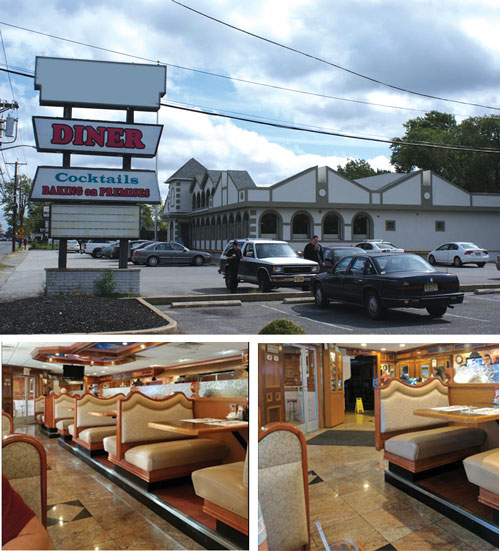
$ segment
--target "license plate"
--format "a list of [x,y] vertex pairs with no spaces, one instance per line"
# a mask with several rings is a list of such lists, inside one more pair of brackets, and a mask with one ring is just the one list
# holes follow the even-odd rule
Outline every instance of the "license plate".
[[483,254],[479,252],[475,252],[476,257],[477,256],[481,256]]
[[430,292],[437,291],[438,289],[438,284],[436,283],[426,283],[424,286],[424,292]]
[[302,282],[304,281],[304,277],[302,276],[294,276],[294,282]]

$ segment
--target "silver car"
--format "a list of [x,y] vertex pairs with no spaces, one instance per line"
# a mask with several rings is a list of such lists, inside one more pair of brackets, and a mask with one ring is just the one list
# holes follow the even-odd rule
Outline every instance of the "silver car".
[[191,264],[200,266],[211,261],[211,254],[201,251],[191,250],[175,242],[155,242],[147,246],[134,251],[132,257],[133,264],[142,264],[154,267],[163,264]]

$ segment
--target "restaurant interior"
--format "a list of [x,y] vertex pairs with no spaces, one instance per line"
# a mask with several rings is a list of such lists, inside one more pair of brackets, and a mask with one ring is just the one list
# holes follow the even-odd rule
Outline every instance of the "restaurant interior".
[[397,343],[260,343],[258,352],[259,418],[258,472],[259,488],[259,548],[272,550],[313,549],[384,551],[397,550],[433,551],[486,550],[498,548],[498,492],[499,480],[498,439],[499,348],[497,343]]
[[2,474],[30,507],[47,532],[53,549],[248,549],[248,342],[28,342],[6,341],[2,343]]

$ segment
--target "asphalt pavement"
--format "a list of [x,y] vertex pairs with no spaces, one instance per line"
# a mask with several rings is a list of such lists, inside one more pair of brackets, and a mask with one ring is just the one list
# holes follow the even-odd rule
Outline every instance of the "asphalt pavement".
[[[141,295],[146,298],[172,296],[200,298],[213,295],[227,295],[223,298],[241,298],[243,302],[237,306],[199,306],[195,308],[178,308],[167,305],[156,306],[178,322],[180,332],[190,334],[254,334],[269,321],[282,317],[298,323],[309,334],[330,334],[334,333],[357,334],[479,334],[498,335],[500,328],[500,294],[484,295],[466,294],[464,304],[458,305],[441,319],[431,319],[425,310],[402,309],[389,311],[385,319],[381,321],[374,321],[369,318],[363,308],[336,303],[323,310],[310,303],[282,304],[280,291],[295,292],[298,296],[305,296],[298,291],[283,289],[272,291],[273,301],[261,300],[257,287],[250,284],[239,285],[238,297],[228,294],[223,278],[217,271],[217,265],[213,263],[205,266],[162,266],[153,268],[141,266]],[[58,267],[58,251],[34,250],[7,254],[0,258],[0,300],[10,300],[43,294],[46,267]],[[476,266],[456,268],[441,266],[439,270],[456,273],[463,285],[500,287],[500,273],[492,262],[481,268]],[[118,267],[118,260],[96,259],[84,254],[70,253],[68,257],[68,268]],[[245,302],[250,297],[254,302]]]

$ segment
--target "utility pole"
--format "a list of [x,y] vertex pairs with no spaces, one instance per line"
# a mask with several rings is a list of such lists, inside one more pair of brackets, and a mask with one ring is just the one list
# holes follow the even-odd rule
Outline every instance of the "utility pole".
[[[12,221],[12,252],[15,252],[16,248],[16,232],[18,209],[18,201],[17,197],[18,179],[18,165],[25,165],[28,163],[20,163],[17,161],[14,163],[7,163],[15,166],[14,181],[14,186],[13,197],[14,201]],[[19,206],[21,203],[21,189],[19,185]]]

